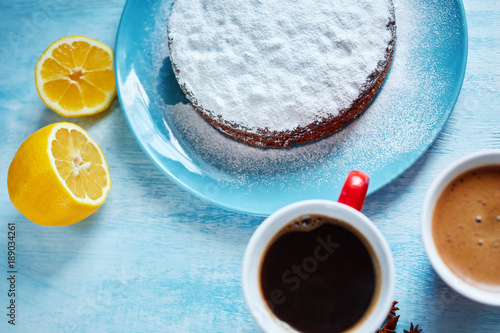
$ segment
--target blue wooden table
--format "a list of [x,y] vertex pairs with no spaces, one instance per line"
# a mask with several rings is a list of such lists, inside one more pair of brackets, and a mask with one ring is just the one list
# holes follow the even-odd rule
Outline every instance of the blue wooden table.
[[[127,125],[117,99],[107,112],[97,116],[70,120],[85,128],[99,142],[105,153],[111,170],[113,187],[106,203],[96,214],[76,225],[60,228],[42,227],[27,220],[11,204],[7,192],[6,175],[11,160],[24,139],[41,127],[64,119],[45,107],[37,95],[34,80],[34,64],[47,46],[60,37],[79,34],[95,38],[113,47],[124,0],[18,0],[0,2],[0,148],[0,332],[259,332],[246,307],[241,288],[241,263],[246,243],[263,218],[230,212],[199,200],[175,185],[160,172],[139,148]],[[500,148],[500,0],[465,0],[469,31],[469,57],[464,84],[457,105],[439,137],[427,153],[398,179],[368,198],[363,212],[374,221],[386,237],[393,253],[397,271],[396,298],[399,302],[401,318],[397,333],[409,328],[411,321],[419,323],[425,332],[500,332],[500,309],[478,304],[457,294],[444,284],[432,269],[422,247],[419,230],[420,209],[426,189],[438,172],[454,159],[482,148]],[[9,288],[7,258],[7,223],[16,224],[16,326],[8,325]]]

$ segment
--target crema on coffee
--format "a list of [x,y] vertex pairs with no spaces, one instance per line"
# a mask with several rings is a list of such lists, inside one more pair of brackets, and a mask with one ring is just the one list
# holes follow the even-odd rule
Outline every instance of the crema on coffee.
[[432,223],[432,231],[434,240],[438,253],[450,270],[461,279],[480,288],[500,292],[500,166],[485,166],[470,170],[458,176],[444,189],[435,205]]

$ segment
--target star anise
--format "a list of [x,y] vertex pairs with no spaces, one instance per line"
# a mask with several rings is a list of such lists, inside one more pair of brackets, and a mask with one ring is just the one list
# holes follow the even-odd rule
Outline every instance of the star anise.
[[398,322],[400,316],[399,315],[390,319],[383,328],[378,330],[377,333],[396,333],[397,322]]
[[388,315],[389,320],[390,319],[392,318],[396,315],[396,311],[400,310],[399,309],[399,308],[394,305],[398,304],[398,302],[397,301],[393,301],[393,303],[390,311]]
[[413,326],[413,322],[412,324],[411,322],[410,331],[404,330],[404,333],[418,333],[422,332],[422,329],[419,330],[418,327],[420,325]]

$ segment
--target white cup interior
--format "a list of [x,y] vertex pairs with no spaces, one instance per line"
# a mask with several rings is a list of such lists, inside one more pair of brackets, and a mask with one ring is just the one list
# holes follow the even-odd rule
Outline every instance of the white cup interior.
[[259,272],[262,257],[269,243],[282,227],[296,218],[303,215],[313,214],[324,215],[347,222],[361,233],[371,245],[380,266],[381,276],[381,283],[379,295],[372,311],[365,319],[350,332],[374,332],[383,322],[387,316],[392,304],[394,292],[395,276],[394,264],[390,250],[383,236],[373,223],[364,215],[358,211],[341,203],[324,200],[308,200],[289,205],[277,211],[265,220],[257,229],[251,238],[245,252],[243,263],[243,274],[242,279],[244,295],[248,306],[252,314],[259,325],[265,332],[297,332],[292,328],[280,320],[272,313],[266,304],[260,291]]
[[490,165],[500,165],[500,150],[483,150],[463,157],[453,162],[440,173],[429,187],[424,200],[421,217],[421,231],[424,247],[428,257],[432,265],[440,277],[452,288],[459,293],[471,299],[484,304],[500,306],[500,292],[489,291],[470,284],[461,279],[451,271],[438,254],[433,237],[432,230],[432,222],[433,214],[436,202],[441,194],[448,184],[461,174],[473,168]]

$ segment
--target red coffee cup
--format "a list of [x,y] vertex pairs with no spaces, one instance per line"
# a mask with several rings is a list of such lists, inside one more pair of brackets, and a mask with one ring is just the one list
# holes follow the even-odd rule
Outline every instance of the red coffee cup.
[[384,237],[371,220],[360,212],[364,202],[369,183],[369,176],[359,171],[351,171],[347,177],[339,198],[337,202],[325,200],[310,200],[302,201],[288,205],[280,209],[267,218],[257,229],[249,241],[244,256],[242,281],[245,298],[250,311],[261,328],[266,332],[298,332],[293,327],[278,318],[270,308],[269,300],[264,299],[260,283],[260,269],[263,258],[269,246],[289,223],[298,218],[305,215],[319,215],[342,221],[365,239],[378,266],[378,289],[370,306],[359,320],[350,328],[348,332],[374,332],[382,324],[391,308],[394,293],[395,277],[395,270],[390,249]]

